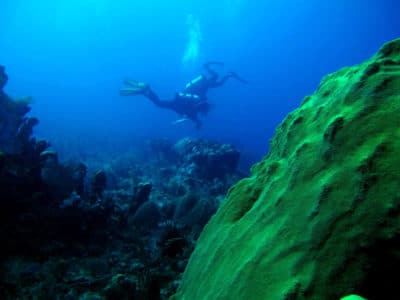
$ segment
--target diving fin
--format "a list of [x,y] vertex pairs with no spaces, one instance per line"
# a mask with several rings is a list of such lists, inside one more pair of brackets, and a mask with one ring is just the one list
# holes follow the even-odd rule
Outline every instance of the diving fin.
[[136,95],[140,95],[144,93],[144,89],[142,88],[123,88],[121,89],[120,90],[120,95],[125,96]]
[[143,89],[147,87],[147,84],[146,83],[134,80],[130,80],[126,79],[124,82],[125,84],[134,88],[139,88]]
[[148,88],[149,88],[148,84],[134,80],[125,80],[124,82],[128,87],[120,89],[120,95],[124,96],[135,95],[139,95],[145,93]]

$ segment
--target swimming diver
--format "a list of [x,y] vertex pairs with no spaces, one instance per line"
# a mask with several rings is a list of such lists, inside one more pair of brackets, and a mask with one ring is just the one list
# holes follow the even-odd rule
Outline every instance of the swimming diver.
[[177,123],[187,119],[189,119],[195,123],[197,129],[201,128],[202,124],[198,117],[199,114],[206,115],[211,108],[210,104],[207,101],[207,92],[209,88],[215,88],[221,86],[230,78],[234,78],[243,83],[248,83],[234,72],[230,72],[219,80],[218,73],[211,69],[210,65],[222,65],[222,63],[216,62],[210,62],[203,65],[205,69],[209,74],[209,76],[203,75],[198,76],[187,84],[182,92],[178,92],[172,100],[161,100],[156,93],[152,90],[148,84],[132,80],[126,80],[125,83],[128,87],[120,89],[120,94],[123,96],[136,95],[143,95],[156,105],[156,106],[172,110],[184,117],[176,122]]

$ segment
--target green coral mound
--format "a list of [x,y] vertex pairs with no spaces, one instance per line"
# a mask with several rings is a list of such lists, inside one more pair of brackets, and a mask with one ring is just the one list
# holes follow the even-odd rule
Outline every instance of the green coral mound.
[[357,294],[369,299],[394,299],[392,295],[398,295],[397,283],[400,264],[400,39],[385,44],[378,53],[365,63],[352,67],[348,67],[325,77],[314,95],[305,98],[301,106],[289,115],[278,128],[271,144],[271,151],[262,161],[253,167],[251,177],[243,180],[231,188],[223,205],[207,225],[201,235],[184,274],[181,286],[173,299],[230,299],[319,299],[337,299],[350,294]]

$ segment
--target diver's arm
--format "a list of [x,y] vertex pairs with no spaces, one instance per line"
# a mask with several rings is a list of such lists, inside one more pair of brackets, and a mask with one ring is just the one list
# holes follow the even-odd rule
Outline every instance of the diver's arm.
[[211,75],[211,79],[214,79],[216,82],[216,80],[218,77],[218,76],[217,72],[210,68],[212,67],[209,66],[214,65],[221,65],[222,67],[223,63],[219,62],[208,62],[203,65],[203,66],[206,71]]
[[224,76],[224,77],[219,80],[214,81],[209,87],[212,88],[219,87],[225,84],[225,83],[228,79],[232,77],[231,73]]
[[239,76],[236,72],[229,72],[228,74],[224,76],[221,80],[213,82],[215,83],[210,86],[211,87],[218,87],[224,85],[226,81],[230,78],[234,78],[244,84],[245,84],[249,83],[244,79]]
[[228,75],[233,78],[234,78],[244,84],[248,84],[248,81],[241,77],[235,72],[233,72],[231,71]]

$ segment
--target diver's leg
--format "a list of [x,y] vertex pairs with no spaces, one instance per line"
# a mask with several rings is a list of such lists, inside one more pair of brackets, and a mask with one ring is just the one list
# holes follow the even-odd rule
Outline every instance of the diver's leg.
[[156,93],[148,87],[144,92],[143,95],[144,96],[147,98],[158,107],[172,110],[177,111],[176,108],[176,101],[174,100],[160,100],[160,99]]
[[196,129],[200,129],[202,126],[202,122],[199,120],[198,115],[198,114],[192,111],[193,112],[188,112],[188,114],[186,114],[187,118],[191,120],[191,121],[196,124],[195,125]]
[[200,129],[202,127],[202,123],[197,117],[191,120],[195,122],[196,129]]
[[149,87],[147,89],[143,91],[143,96],[144,96],[150,100],[152,102],[158,106],[158,105],[161,101],[156,93]]

